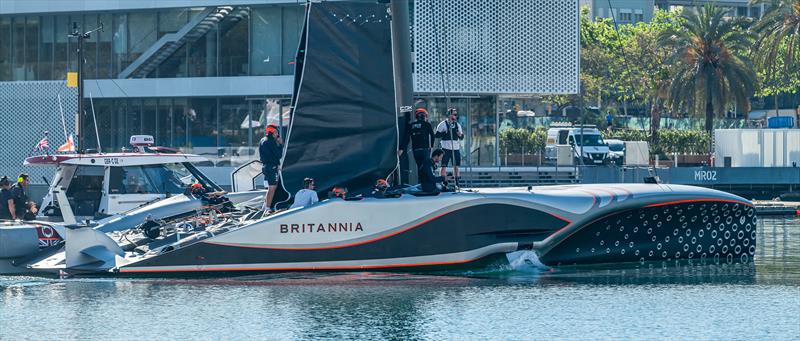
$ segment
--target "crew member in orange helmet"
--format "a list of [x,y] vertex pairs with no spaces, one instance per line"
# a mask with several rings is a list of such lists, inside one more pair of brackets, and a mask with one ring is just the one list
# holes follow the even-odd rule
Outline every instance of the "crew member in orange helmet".
[[277,186],[280,171],[283,145],[277,124],[269,124],[265,130],[266,136],[261,139],[259,147],[259,154],[262,165],[262,172],[264,176],[264,185],[268,191],[265,197],[265,209],[269,211],[273,211],[272,202]]

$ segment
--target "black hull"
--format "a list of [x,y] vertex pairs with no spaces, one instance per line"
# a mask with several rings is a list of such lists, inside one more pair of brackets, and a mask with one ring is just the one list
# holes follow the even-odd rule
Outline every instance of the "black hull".
[[568,237],[541,257],[544,263],[551,266],[638,262],[643,264],[647,262],[681,260],[705,260],[730,263],[748,263],[752,260],[756,250],[756,217],[754,208],[743,203],[723,201],[706,201],[702,202],[682,202],[659,204],[612,213],[591,222]]

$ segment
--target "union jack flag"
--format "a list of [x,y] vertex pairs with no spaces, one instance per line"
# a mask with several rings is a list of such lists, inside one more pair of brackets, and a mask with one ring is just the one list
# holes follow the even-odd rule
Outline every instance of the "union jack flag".
[[45,136],[40,140],[34,148],[34,151],[44,151],[49,148],[48,136],[48,132],[45,132]]

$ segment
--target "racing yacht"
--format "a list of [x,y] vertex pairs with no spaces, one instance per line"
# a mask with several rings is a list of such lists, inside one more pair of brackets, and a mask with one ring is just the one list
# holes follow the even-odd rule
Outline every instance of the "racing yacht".
[[[438,193],[423,193],[413,186],[397,186],[383,195],[330,198],[310,206],[279,210],[273,214],[247,207],[226,211],[204,210],[176,219],[150,219],[128,229],[73,225],[65,229],[67,241],[64,253],[27,262],[29,269],[79,275],[122,276],[200,276],[285,271],[357,271],[361,270],[422,271],[477,266],[498,261],[508,263],[514,256],[552,266],[631,262],[641,263],[692,260],[703,262],[749,262],[755,253],[756,219],[753,204],[740,197],[712,189],[655,183],[559,186],[462,190]],[[386,5],[341,1],[308,3],[296,66],[292,113],[282,160],[281,186],[289,194],[298,190],[304,177],[314,177],[322,195],[334,186],[349,187],[353,193],[370,188],[376,179],[385,179],[396,171],[399,129],[389,21],[380,19],[386,16]],[[233,174],[233,184],[250,184],[257,168],[250,164],[250,170]]]

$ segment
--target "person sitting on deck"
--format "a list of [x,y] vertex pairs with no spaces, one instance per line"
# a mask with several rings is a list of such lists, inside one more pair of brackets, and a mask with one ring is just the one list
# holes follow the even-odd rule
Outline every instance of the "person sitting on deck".
[[431,157],[428,162],[421,167],[420,168],[419,178],[420,182],[421,191],[425,193],[438,194],[440,190],[437,185],[446,181],[447,177],[445,176],[435,176],[434,173],[435,163],[440,162],[444,156],[444,151],[441,149],[437,149],[432,152]]
[[301,189],[295,194],[295,198],[294,202],[291,206],[290,209],[301,207],[306,207],[318,202],[319,200],[317,194],[315,190],[315,183],[313,178],[305,178],[303,182],[303,189]]
[[187,196],[192,196],[201,200],[202,204],[208,206],[215,206],[223,212],[228,212],[234,208],[230,200],[224,196],[225,192],[224,191],[212,192],[207,191],[200,183],[194,183],[189,187]]

